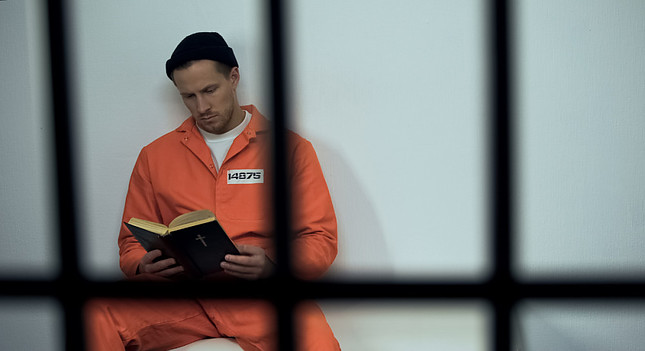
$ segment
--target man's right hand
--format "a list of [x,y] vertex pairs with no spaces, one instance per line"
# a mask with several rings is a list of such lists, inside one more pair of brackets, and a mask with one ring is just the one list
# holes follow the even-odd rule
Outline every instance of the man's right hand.
[[161,260],[154,262],[157,258],[161,257],[162,253],[160,250],[152,250],[144,255],[139,263],[138,272],[144,274],[142,273],[152,274],[164,277],[170,277],[176,274],[185,271],[183,267],[177,264],[174,258],[169,258]]

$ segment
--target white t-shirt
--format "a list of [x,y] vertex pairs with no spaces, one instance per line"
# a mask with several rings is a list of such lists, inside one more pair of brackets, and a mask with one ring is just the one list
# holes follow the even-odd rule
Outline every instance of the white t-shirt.
[[235,138],[240,135],[249,123],[252,115],[248,111],[244,111],[245,115],[244,120],[237,126],[228,132],[221,134],[213,134],[205,131],[198,127],[199,130],[211,151],[211,154],[218,171],[225,158]]

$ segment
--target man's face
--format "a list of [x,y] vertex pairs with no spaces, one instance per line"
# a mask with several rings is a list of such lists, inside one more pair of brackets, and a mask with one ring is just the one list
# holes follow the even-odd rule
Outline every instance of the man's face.
[[240,116],[234,116],[237,106],[236,88],[239,81],[239,70],[235,66],[227,77],[216,69],[215,62],[210,60],[200,60],[193,63],[189,67],[175,70],[173,74],[173,80],[186,106],[190,111],[198,126],[209,133],[221,134],[231,130],[241,122]]

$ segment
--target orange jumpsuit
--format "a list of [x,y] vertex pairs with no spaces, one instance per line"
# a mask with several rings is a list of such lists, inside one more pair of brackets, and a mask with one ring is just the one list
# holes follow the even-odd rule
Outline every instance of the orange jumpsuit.
[[[270,259],[275,260],[271,216],[271,187],[272,181],[269,124],[253,105],[241,107],[252,114],[250,123],[232,144],[219,170],[215,166],[209,149],[198,130],[192,117],[187,119],[179,128],[161,137],[142,149],[132,174],[124,210],[123,222],[135,217],[166,224],[179,215],[193,210],[210,209],[234,242],[262,247]],[[244,350],[273,350],[275,339],[273,308],[265,302],[218,300],[177,301],[163,303],[156,301],[109,300],[88,304],[88,339],[92,350],[114,350],[117,344],[126,345],[128,350],[173,348],[207,337],[235,337]],[[336,220],[330,196],[314,150],[309,141],[289,131],[287,158],[293,195],[292,244],[294,274],[303,279],[315,279],[325,273],[337,254]],[[338,344],[318,307],[309,305],[297,320],[304,321],[300,341],[303,350],[339,350]],[[127,278],[135,278],[140,259],[146,252],[123,224],[118,239],[120,251],[120,265]],[[262,171],[262,179],[240,179],[241,170],[252,172]]]

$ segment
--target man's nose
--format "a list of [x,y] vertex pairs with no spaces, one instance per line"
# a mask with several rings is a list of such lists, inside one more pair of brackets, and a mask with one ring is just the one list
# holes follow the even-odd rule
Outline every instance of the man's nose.
[[210,105],[207,100],[203,98],[198,96],[196,101],[197,103],[197,111],[202,114],[206,113],[210,108]]

